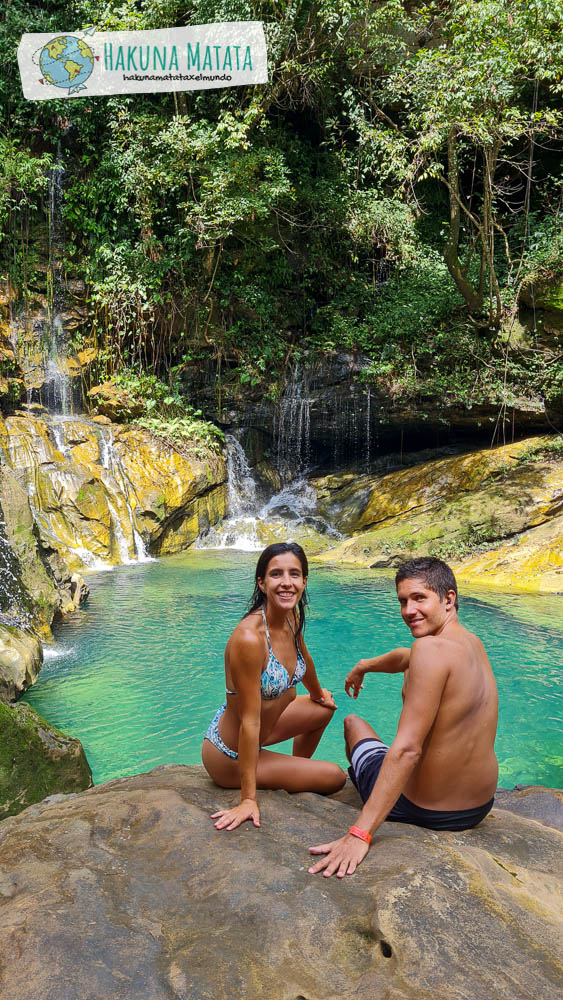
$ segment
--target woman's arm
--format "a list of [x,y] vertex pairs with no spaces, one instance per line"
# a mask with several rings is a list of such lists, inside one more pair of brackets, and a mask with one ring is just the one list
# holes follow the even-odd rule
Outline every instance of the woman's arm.
[[363,686],[363,680],[366,673],[375,672],[393,673],[404,672],[409,666],[411,648],[397,648],[379,656],[369,659],[361,659],[349,673],[345,680],[345,690],[348,695],[357,698],[360,690]]
[[302,634],[299,638],[299,646],[306,664],[306,672],[303,679],[303,683],[308,692],[312,701],[321,703],[327,707],[334,709],[337,707],[331,692],[322,688],[318,679],[314,662],[306,646]]
[[238,698],[238,706],[240,719],[238,749],[238,757],[241,787],[241,804],[232,809],[219,811],[213,818],[219,817],[215,825],[217,829],[234,829],[247,819],[252,819],[255,826],[260,826],[260,817],[256,797],[256,772],[258,760],[261,722],[261,701],[260,678],[264,656],[264,644],[260,637],[251,629],[239,629],[232,635],[229,652],[229,660],[232,679]]

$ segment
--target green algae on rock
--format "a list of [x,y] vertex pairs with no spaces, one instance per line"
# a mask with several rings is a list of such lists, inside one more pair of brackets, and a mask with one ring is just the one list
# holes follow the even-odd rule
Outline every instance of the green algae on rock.
[[4,426],[4,446],[9,464],[18,483],[27,493],[42,545],[57,552],[72,573],[130,561],[137,558],[139,545],[146,546],[155,553],[176,552],[192,543],[204,530],[224,516],[226,507],[226,471],[223,457],[210,450],[208,454],[188,457],[142,428],[91,421],[84,417],[65,418],[54,423],[36,416],[14,415],[6,419]]
[[92,787],[92,775],[82,747],[77,739],[66,736],[39,716],[30,706],[24,703],[8,706],[0,701],[0,820],[13,815],[52,794],[77,792]]
[[[375,477],[329,476],[315,481],[322,513],[336,515],[338,526],[352,536],[317,557],[323,560],[381,568],[398,565],[415,556],[434,555],[454,561],[462,579],[470,577],[475,583],[500,582],[505,585],[509,577],[523,589],[555,591],[563,589],[563,524],[560,517],[563,506],[563,459],[557,451],[551,452],[547,461],[541,452],[554,439],[542,437],[432,461]],[[469,557],[466,565],[462,559],[487,551],[498,546],[498,561],[506,563],[506,571],[499,570],[492,553],[471,568]],[[528,542],[520,548],[519,540]]]

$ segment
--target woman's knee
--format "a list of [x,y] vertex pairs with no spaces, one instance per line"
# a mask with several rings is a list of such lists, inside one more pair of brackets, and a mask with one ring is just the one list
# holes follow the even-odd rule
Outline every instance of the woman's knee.
[[346,781],[346,773],[338,765],[326,762],[323,776],[323,794],[332,794],[342,789]]

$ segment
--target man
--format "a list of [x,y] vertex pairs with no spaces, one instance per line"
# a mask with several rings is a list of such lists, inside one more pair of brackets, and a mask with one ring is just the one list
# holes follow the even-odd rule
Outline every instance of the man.
[[461,625],[457,616],[457,586],[453,572],[444,562],[434,558],[418,558],[403,565],[396,574],[396,585],[401,613],[415,640],[411,649],[397,649],[375,658],[360,660],[345,679],[346,693],[357,699],[367,672],[404,672],[403,706],[394,743],[387,747],[368,723],[352,714],[344,722],[347,755],[351,763],[349,773],[365,804],[350,832],[337,841],[310,848],[310,853],[326,855],[309,869],[310,874],[322,871],[324,876],[352,874],[368,852],[371,836],[385,819],[441,830],[464,830],[477,825],[492,808],[499,770],[494,750],[498,711],[497,687],[482,642]]

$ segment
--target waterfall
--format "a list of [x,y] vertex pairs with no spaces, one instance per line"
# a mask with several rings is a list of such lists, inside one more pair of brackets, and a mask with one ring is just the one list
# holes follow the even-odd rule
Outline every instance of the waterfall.
[[[228,506],[226,519],[222,524],[211,528],[195,542],[194,548],[230,548],[248,551],[261,551],[269,542],[290,540],[295,533],[310,528],[320,533],[341,537],[326,521],[316,515],[317,496],[315,490],[302,475],[283,485],[281,489],[261,505],[258,499],[257,485],[254,479],[245,453],[239,441],[229,434],[226,439],[228,481],[227,486]],[[301,425],[301,435],[305,433],[305,425]]]
[[366,469],[369,474],[371,466],[371,391],[369,385],[366,390],[366,399],[367,403],[366,414]]
[[3,516],[0,510],[0,618],[3,624],[16,624],[20,627],[26,627],[30,622],[30,618],[23,610],[28,603],[24,589],[18,575],[18,565],[17,558],[10,546],[6,533],[6,526]]
[[257,499],[256,486],[246,455],[239,441],[233,435],[226,435],[227,461],[227,517],[235,517],[256,508]]
[[48,358],[45,369],[45,391],[47,408],[52,413],[66,415],[71,411],[72,397],[70,378],[65,370],[67,350],[67,340],[62,315],[65,303],[66,292],[61,272],[60,255],[63,233],[62,209],[65,172],[60,141],[57,150],[56,161],[49,175],[49,274],[50,280],[49,335]]
[[130,559],[129,545],[118,513],[108,497],[108,509],[110,514],[114,536],[116,541],[121,562],[123,563],[152,561],[152,557],[148,553],[142,537],[137,527],[129,498],[129,481],[114,448],[113,435],[111,428],[106,435],[102,426],[96,424],[100,451],[100,460],[102,467],[110,473],[118,488],[117,492],[122,494],[128,515],[131,534],[134,559]]
[[311,399],[307,376],[296,368],[287,381],[280,398],[274,418],[274,447],[278,470],[283,482],[289,482],[303,474],[310,464],[311,457],[310,430]]

